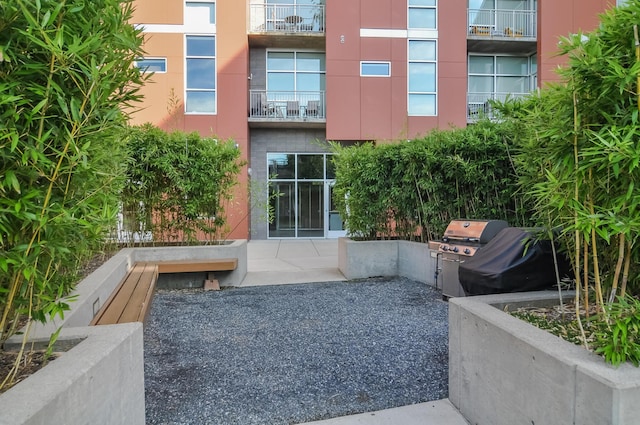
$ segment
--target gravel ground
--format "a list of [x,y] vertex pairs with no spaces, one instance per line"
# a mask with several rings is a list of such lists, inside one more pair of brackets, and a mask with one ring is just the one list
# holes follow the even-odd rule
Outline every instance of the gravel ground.
[[440,293],[427,285],[402,278],[237,288],[205,293],[201,290],[161,291],[155,295],[149,319],[145,327],[145,377],[147,424],[269,424],[294,424],[441,399],[448,396],[447,304],[441,300]]

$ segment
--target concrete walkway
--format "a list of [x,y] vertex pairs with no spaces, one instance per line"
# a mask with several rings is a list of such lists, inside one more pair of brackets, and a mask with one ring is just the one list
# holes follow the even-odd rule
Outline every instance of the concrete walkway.
[[[338,268],[338,239],[313,239],[309,240],[251,240],[247,246],[248,267],[246,276],[240,286],[250,286],[284,284],[338,281],[346,280]],[[307,423],[307,425],[467,425],[469,424],[448,399],[435,401],[372,412]]]

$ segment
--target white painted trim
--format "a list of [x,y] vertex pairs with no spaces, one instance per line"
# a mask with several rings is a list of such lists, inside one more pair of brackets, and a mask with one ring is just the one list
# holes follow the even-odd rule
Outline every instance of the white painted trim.
[[407,38],[407,30],[403,29],[376,29],[360,28],[360,37],[373,38]]
[[412,29],[380,29],[360,28],[360,37],[367,38],[409,38],[432,39],[438,39],[438,30]]
[[432,29],[408,29],[407,32],[408,38],[423,39],[438,39],[438,30]]
[[187,33],[192,34],[216,34],[216,25],[202,25],[198,26],[192,25],[170,24],[137,24],[134,26],[138,29],[142,29],[143,32],[148,33],[184,34]]

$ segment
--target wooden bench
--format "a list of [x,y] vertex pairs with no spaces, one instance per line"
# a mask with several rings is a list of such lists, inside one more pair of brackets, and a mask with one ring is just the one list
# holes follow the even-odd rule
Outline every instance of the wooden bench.
[[[184,260],[136,263],[125,277],[119,284],[92,320],[90,325],[102,325],[135,322],[145,322],[149,312],[159,273],[211,272],[220,271],[231,271],[237,268],[237,258],[223,258],[221,259],[191,260]],[[219,287],[211,274],[205,282],[205,290],[210,284]]]
[[157,262],[159,273],[174,273],[197,272],[231,271],[236,269],[238,261],[237,258],[222,258],[220,259],[192,260],[160,261],[162,262]]
[[135,322],[144,322],[149,312],[158,276],[158,266],[156,263],[147,262],[143,263],[136,263],[107,300],[92,320],[90,325],[102,325]]

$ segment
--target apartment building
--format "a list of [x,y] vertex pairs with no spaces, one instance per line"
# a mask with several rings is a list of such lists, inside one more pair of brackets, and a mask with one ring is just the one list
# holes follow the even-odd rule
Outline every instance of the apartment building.
[[[327,140],[345,144],[371,140],[389,142],[410,139],[434,129],[466,126],[483,113],[491,113],[488,100],[522,95],[557,78],[554,70],[564,59],[555,55],[558,37],[597,27],[599,13],[616,4],[614,0],[203,0],[136,0],[135,24],[144,28],[146,56],[136,63],[142,69],[155,72],[144,91],[144,108],[134,116],[135,124],[151,122],[163,128],[197,131],[203,135],[234,139],[248,164],[228,213],[232,238],[329,238],[344,235],[343,220],[333,207],[331,194],[334,177]],[[266,192],[281,194],[270,201],[276,217],[270,224],[266,217]]]

